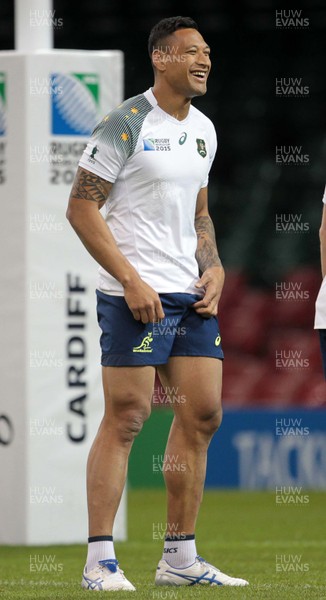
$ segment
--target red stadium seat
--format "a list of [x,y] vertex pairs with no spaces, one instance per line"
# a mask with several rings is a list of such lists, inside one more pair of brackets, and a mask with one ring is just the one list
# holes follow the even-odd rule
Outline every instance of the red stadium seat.
[[251,354],[259,354],[263,351],[266,341],[267,329],[271,319],[271,306],[273,301],[270,295],[264,292],[256,291],[249,291],[242,297],[238,298],[237,305],[232,307],[224,312],[221,317],[221,330],[224,347]]
[[245,274],[242,272],[237,271],[227,271],[224,284],[223,291],[220,302],[219,309],[220,313],[222,314],[231,307],[237,304],[239,300],[239,298],[243,297],[247,289],[247,282]]
[[258,383],[267,376],[267,369],[264,361],[250,358],[233,356],[226,359],[224,371],[222,396],[224,404],[229,407],[237,407],[250,406],[255,404],[255,398],[254,391]]
[[302,289],[309,292],[310,297],[314,299],[317,295],[322,281],[322,278],[320,270],[310,266],[306,266],[304,267],[300,267],[292,271],[287,274],[286,281],[291,282],[296,282],[298,281],[302,283]]
[[322,369],[320,372],[321,373],[312,375],[303,385],[301,389],[298,394],[298,399],[300,403],[310,408],[326,408],[326,382],[322,373]]
[[313,327],[315,308],[315,302],[321,283],[321,276],[319,271],[313,268],[305,267],[291,272],[281,281],[276,282],[275,298],[273,314],[273,321],[276,326],[305,327]]
[[309,330],[283,328],[274,330],[270,335],[267,346],[269,358],[271,365],[281,366],[286,366],[286,361],[296,360],[297,362],[305,360],[309,363],[309,368],[320,371],[321,363],[318,338],[313,329]]
[[289,370],[282,372],[270,371],[268,377],[258,383],[253,393],[257,399],[260,398],[259,404],[262,406],[272,406],[287,407],[299,404],[298,397],[302,386],[307,377],[305,370]]

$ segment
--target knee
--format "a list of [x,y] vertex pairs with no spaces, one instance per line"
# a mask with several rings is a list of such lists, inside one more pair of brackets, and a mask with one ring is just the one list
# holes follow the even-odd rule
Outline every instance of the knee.
[[127,443],[131,443],[134,439],[140,432],[147,417],[145,415],[142,411],[137,411],[131,410],[124,413],[118,421],[116,431],[121,441]]
[[115,431],[121,442],[129,444],[133,442],[134,438],[140,433],[144,423],[150,416],[150,402],[145,402],[139,399],[129,399],[129,401],[125,399],[125,400],[122,404],[116,403],[113,410],[112,421]]
[[204,411],[197,415],[196,422],[196,430],[209,441],[219,428],[221,424],[222,420],[222,407],[220,406],[213,409]]

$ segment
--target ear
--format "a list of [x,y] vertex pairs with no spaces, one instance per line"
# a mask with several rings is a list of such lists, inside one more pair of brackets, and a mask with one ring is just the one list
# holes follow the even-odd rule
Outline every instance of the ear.
[[163,73],[166,69],[166,53],[162,52],[162,50],[156,49],[154,49],[152,55],[152,60],[154,68]]

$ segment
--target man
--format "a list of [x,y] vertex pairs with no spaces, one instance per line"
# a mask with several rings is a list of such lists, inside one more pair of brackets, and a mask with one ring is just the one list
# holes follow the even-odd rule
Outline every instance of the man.
[[[191,18],[173,17],[159,22],[150,32],[149,47],[155,79],[153,88],[126,101],[104,118],[95,130],[81,159],[71,194],[67,216],[86,248],[100,265],[98,291],[98,319],[102,332],[101,339],[105,414],[89,456],[87,479],[89,522],[89,540],[87,561],[81,586],[91,590],[135,589],[120,569],[114,553],[112,527],[126,479],[128,458],[134,438],[149,415],[156,368],[165,390],[174,389],[187,401],[174,405],[174,415],[166,450],[166,456],[176,456],[187,470],[164,470],[168,498],[167,529],[162,560],[158,563],[156,585],[191,585],[198,583],[217,585],[246,585],[247,581],[227,576],[197,555],[194,532],[205,480],[207,447],[221,420],[221,384],[223,355],[216,315],[224,279],[224,272],[217,252],[213,225],[208,213],[207,198],[208,175],[216,150],[216,136],[212,122],[191,105],[191,98],[204,95],[211,66],[208,46],[198,31],[196,23]],[[107,213],[104,219],[98,210],[105,204]]]
[[319,330],[320,345],[325,378],[326,380],[326,186],[325,189],[323,199],[323,209],[321,226],[319,231],[321,259],[321,267],[323,280],[321,286],[316,302],[316,308],[314,328]]

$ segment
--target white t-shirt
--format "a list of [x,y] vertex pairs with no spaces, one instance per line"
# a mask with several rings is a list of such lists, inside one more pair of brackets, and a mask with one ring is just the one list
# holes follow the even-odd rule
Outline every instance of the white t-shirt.
[[[185,292],[199,294],[194,286],[199,276],[198,264],[195,258],[197,239],[194,223],[197,196],[200,190],[208,185],[208,176],[217,148],[216,134],[212,122],[192,105],[185,120],[180,121],[166,113],[159,106],[150,88],[144,93],[129,99],[108,114],[95,129],[79,163],[81,167],[113,183],[106,205],[105,219],[120,250],[138,272],[141,278],[159,293]],[[123,286],[100,266],[98,288],[105,293],[123,296]]]
[[[326,329],[326,275],[323,279],[322,283],[316,302],[315,320],[314,327],[316,329]],[[324,195],[322,201],[326,206],[326,185],[325,188]]]

